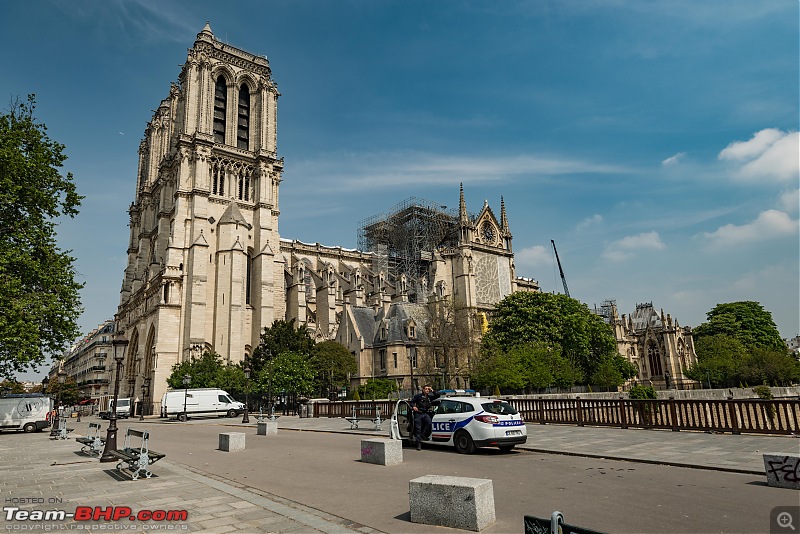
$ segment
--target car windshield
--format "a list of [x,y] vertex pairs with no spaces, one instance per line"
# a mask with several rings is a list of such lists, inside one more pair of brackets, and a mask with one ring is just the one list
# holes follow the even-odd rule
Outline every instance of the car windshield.
[[502,401],[494,401],[492,402],[488,402],[481,405],[484,410],[489,413],[500,415],[515,415],[519,412],[512,406],[506,402]]

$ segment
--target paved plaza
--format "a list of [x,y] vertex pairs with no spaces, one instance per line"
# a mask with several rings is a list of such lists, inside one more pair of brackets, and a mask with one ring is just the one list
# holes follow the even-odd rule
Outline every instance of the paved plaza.
[[[396,502],[397,510],[365,512],[363,524],[344,516],[353,515],[340,507],[341,515],[320,510],[337,508],[312,487],[315,479],[322,481],[319,473],[299,473],[294,483],[286,481],[288,498],[260,488],[270,485],[253,481],[251,457],[218,451],[214,445],[199,445],[205,436],[225,432],[245,432],[249,449],[272,438],[257,437],[255,417],[245,426],[237,419],[200,419],[182,423],[155,418],[120,421],[119,447],[126,427],[147,428],[153,436],[181,432],[187,441],[170,444],[153,439],[150,448],[167,453],[167,457],[152,466],[153,478],[134,481],[116,471],[114,463],[103,463],[81,452],[74,438],[86,433],[91,417],[80,423],[70,420],[70,440],[51,440],[47,432],[28,434],[7,432],[0,434],[0,495],[5,507],[17,506],[22,510],[56,510],[75,511],[76,507],[127,507],[135,512],[143,510],[186,511],[186,521],[30,521],[0,520],[3,532],[33,531],[34,525],[42,525],[37,531],[100,528],[104,524],[108,530],[160,530],[198,532],[333,532],[457,532],[443,527],[426,527],[408,522],[401,512],[408,509],[408,502]],[[800,453],[800,440],[790,436],[769,436],[716,434],[528,424],[527,451],[570,462],[562,455],[619,460],[620,470],[633,471],[633,463],[660,464],[753,475],[753,481],[764,477],[762,452]],[[288,416],[278,419],[279,433],[300,443],[342,434],[354,443],[367,436],[388,437],[388,421],[380,432],[366,429],[350,430],[348,421],[338,418],[301,418]],[[464,463],[476,463],[496,457],[471,459],[449,451],[435,451],[439,458]],[[488,532],[522,531],[522,517],[502,522]],[[357,479],[375,471],[358,471],[363,467],[354,456],[352,465],[338,466]],[[410,460],[430,457],[427,452],[405,451]],[[779,490],[782,502],[792,503],[792,490]],[[289,445],[290,454],[300,455],[299,446]],[[347,478],[334,470],[324,476]],[[403,487],[391,489],[399,494],[398,501],[403,499]],[[349,491],[347,479],[342,481],[341,491]],[[313,470],[311,461],[301,460]],[[496,493],[502,493],[496,482]]]

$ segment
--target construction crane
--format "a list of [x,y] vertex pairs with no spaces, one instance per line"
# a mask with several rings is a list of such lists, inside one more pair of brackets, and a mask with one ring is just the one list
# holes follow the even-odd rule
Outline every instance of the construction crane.
[[565,277],[560,261],[554,241],[555,240],[551,240],[557,262],[560,275],[565,293],[568,298],[570,295]]

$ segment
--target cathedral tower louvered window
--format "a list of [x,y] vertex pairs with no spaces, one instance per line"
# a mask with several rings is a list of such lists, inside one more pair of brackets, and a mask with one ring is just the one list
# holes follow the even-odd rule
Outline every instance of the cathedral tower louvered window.
[[244,85],[239,89],[238,102],[237,137],[237,145],[238,149],[249,150],[249,129],[250,107],[250,96],[249,91],[246,85]]
[[214,108],[213,130],[215,143],[225,144],[226,119],[227,97],[227,86],[223,76],[219,76],[216,81],[215,85]]

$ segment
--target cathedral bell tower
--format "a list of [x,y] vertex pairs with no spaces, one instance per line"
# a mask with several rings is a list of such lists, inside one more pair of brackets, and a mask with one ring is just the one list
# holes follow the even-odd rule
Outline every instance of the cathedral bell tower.
[[140,146],[135,198],[130,208],[130,234],[128,256],[116,321],[131,342],[125,364],[126,376],[137,392],[145,379],[150,380],[152,399],[160,399],[173,364],[213,350],[230,362],[239,362],[254,351],[264,327],[285,315],[283,264],[279,254],[279,189],[284,163],[277,153],[277,103],[279,95],[267,58],[244,51],[217,40],[208,23],[197,36],[178,77],[147,126]]

